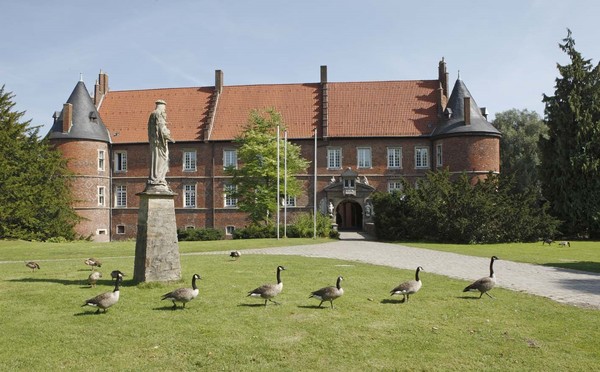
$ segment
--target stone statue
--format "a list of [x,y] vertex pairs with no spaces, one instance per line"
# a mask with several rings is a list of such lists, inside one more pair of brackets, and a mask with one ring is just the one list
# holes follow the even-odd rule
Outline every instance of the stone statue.
[[169,169],[169,157],[168,142],[175,142],[172,138],[169,130],[167,126],[166,102],[162,100],[157,100],[155,109],[150,115],[148,122],[148,136],[150,145],[151,157],[150,175],[147,183],[150,186],[157,186],[170,191],[167,183],[165,177]]
[[363,176],[363,183],[367,185],[369,185],[369,182],[366,176]]
[[334,207],[332,203],[333,202],[330,202],[328,207],[329,213],[332,216],[333,215]]

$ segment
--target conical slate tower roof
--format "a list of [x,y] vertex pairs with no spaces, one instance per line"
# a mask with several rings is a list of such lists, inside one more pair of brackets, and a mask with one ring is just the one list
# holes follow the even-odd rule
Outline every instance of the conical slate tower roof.
[[[457,79],[444,112],[444,116],[441,120],[439,125],[432,134],[433,137],[461,135],[480,135],[501,136],[501,134],[482,114],[480,109],[477,105],[463,81],[459,79]],[[464,98],[470,96],[470,124],[465,123],[465,107]]]
[[63,132],[63,121],[64,113],[62,111],[54,123],[48,135],[50,139],[77,139],[96,140],[106,142],[110,142],[110,136],[83,82],[79,81],[67,101],[73,107],[72,122],[68,132]]

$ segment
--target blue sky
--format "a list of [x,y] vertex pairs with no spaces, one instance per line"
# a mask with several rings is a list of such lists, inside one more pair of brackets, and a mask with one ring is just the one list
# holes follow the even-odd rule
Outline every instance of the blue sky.
[[15,95],[16,110],[26,111],[24,118],[42,127],[40,134],[45,135],[52,123],[53,112],[60,110],[82,75],[88,90],[92,90],[100,70],[108,73],[110,90],[204,86],[214,86],[214,70],[223,69],[225,85],[270,84],[319,82],[319,66],[327,64],[329,82],[436,79],[439,59],[445,58],[453,85],[458,71],[479,106],[486,106],[492,115],[512,108],[533,110],[543,115],[542,93],[553,94],[554,81],[558,75],[556,63],[566,64],[568,59],[558,46],[570,27],[579,51],[596,65],[600,57],[600,29],[597,23],[600,1],[531,0],[480,1],[320,0],[185,1],[121,0],[89,1],[3,0],[0,48],[0,84]]

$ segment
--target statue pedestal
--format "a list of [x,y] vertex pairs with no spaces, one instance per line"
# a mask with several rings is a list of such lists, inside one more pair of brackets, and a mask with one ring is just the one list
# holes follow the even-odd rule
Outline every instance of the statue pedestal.
[[166,281],[175,281],[181,279],[181,269],[174,205],[174,198],[176,194],[167,188],[159,188],[147,187],[145,191],[137,194],[140,198],[140,205],[138,215],[138,225],[135,256],[134,275],[133,279],[137,282]]

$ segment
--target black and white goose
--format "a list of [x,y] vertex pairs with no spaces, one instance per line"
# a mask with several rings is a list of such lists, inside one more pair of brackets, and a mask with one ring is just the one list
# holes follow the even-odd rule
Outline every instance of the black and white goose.
[[173,302],[173,309],[176,309],[177,307],[176,303],[178,302],[182,303],[182,309],[185,308],[186,303],[190,302],[198,296],[199,292],[198,288],[196,284],[196,280],[201,278],[198,274],[194,274],[192,278],[192,288],[180,288],[166,294],[162,296],[161,300],[169,300]]
[[419,277],[420,271],[424,271],[422,267],[418,266],[415,273],[415,279],[413,280],[407,281],[400,284],[396,287],[390,291],[391,295],[403,295],[402,302],[408,302],[410,294],[414,294],[420,290],[422,286],[422,282]]
[[121,277],[125,277],[126,275],[119,270],[113,270],[111,273],[111,280],[114,280],[118,278],[120,274]]
[[97,307],[98,309],[95,313],[100,313],[101,308],[105,314],[107,309],[116,304],[119,300],[120,295],[120,291],[119,287],[123,277],[119,276],[116,281],[114,289],[112,292],[106,292],[98,295],[92,298],[87,300],[81,307],[88,306]]
[[101,262],[97,259],[93,258],[89,258],[85,260],[84,263],[92,268],[93,271],[95,267],[100,267],[102,266]]
[[276,304],[280,304],[272,299],[280,294],[283,288],[283,284],[281,280],[281,271],[286,270],[283,266],[277,266],[277,284],[265,284],[249,292],[247,296],[261,298],[265,300],[265,307],[267,306],[267,302],[270,301]]
[[37,268],[39,271],[40,267],[39,264],[33,261],[30,261],[25,263],[25,266],[32,269],[32,273],[33,271],[34,273]]
[[492,255],[489,268],[491,274],[487,277],[484,277],[477,280],[465,288],[462,292],[475,291],[480,291],[480,299],[485,292],[490,298],[494,298],[487,292],[494,288],[495,284],[496,284],[496,280],[493,268],[494,261],[500,259],[497,257]]
[[310,298],[315,298],[321,301],[318,307],[321,307],[323,302],[329,301],[332,309],[334,308],[333,303],[334,300],[340,297],[344,294],[344,290],[341,287],[341,282],[344,278],[342,276],[338,276],[336,286],[330,286],[322,288],[311,293]]
[[230,253],[230,257],[234,259],[235,260],[239,259],[239,258],[241,255],[242,254],[238,251],[233,251]]

